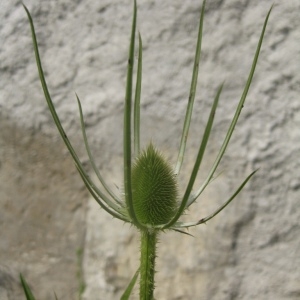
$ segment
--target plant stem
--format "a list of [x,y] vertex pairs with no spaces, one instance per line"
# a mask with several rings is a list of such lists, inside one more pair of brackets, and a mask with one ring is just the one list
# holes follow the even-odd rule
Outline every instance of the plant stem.
[[153,300],[154,288],[154,283],[155,263],[156,253],[157,233],[156,231],[150,232],[147,230],[141,230],[141,251],[140,274],[140,300]]

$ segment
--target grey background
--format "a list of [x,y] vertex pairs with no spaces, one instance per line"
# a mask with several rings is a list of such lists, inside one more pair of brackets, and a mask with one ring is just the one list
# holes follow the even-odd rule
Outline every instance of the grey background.
[[[228,198],[247,175],[259,167],[258,172],[234,202],[215,219],[190,231],[194,238],[171,232],[162,235],[158,250],[156,299],[208,299],[212,300],[247,299],[300,299],[300,237],[299,232],[300,202],[300,130],[300,2],[296,0],[277,1],[271,14],[252,86],[230,145],[218,170],[219,176],[209,187],[201,199],[194,204],[184,219],[196,220],[209,214]],[[139,263],[138,235],[133,228],[106,215],[89,196],[55,128],[42,93],[34,59],[29,24],[19,0],[0,0],[0,237],[0,299],[25,299],[20,292],[18,273],[22,272],[32,286],[37,299],[53,299],[53,290],[62,299],[78,299],[78,271],[82,270],[87,287],[82,299],[118,299]],[[50,91],[66,130],[85,164],[89,168],[81,137],[75,91],[81,98],[91,145],[99,167],[107,181],[121,194],[122,187],[122,116],[125,88],[127,55],[131,23],[132,1],[29,0],[25,2],[32,14],[36,28],[41,55]],[[142,145],[146,145],[151,140],[173,164],[176,158],[189,90],[201,3],[197,0],[139,0],[138,5],[138,28],[143,36]],[[187,153],[179,183],[183,191],[192,167],[211,103],[218,85],[226,80],[206,157],[195,186],[200,185],[217,154],[245,84],[264,19],[273,1],[245,0],[209,0],[207,4],[204,27],[202,60]],[[84,250],[83,259],[78,258],[77,250]],[[132,299],[139,297],[136,290]]]

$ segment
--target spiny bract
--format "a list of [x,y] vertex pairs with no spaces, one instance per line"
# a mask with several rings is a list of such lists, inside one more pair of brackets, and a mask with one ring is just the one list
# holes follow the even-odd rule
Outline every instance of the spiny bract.
[[177,200],[178,192],[176,179],[172,169],[168,162],[164,158],[154,147],[151,143],[137,158],[132,170],[132,186],[133,206],[138,220],[141,224],[158,225],[164,224],[169,222],[175,214],[177,206]]

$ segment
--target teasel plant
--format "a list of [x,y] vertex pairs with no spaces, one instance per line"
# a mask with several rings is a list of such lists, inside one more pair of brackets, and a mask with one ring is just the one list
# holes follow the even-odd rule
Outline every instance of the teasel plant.
[[[61,136],[73,159],[76,167],[87,189],[103,210],[115,218],[132,225],[140,232],[141,241],[140,252],[140,265],[122,296],[122,300],[128,299],[139,276],[140,300],[154,300],[155,277],[155,264],[157,244],[160,235],[170,230],[189,235],[186,229],[206,223],[220,213],[240,192],[256,171],[252,172],[223,204],[209,215],[190,222],[181,222],[180,218],[200,196],[208,185],[212,181],[217,168],[226,150],[238,120],[251,84],[254,74],[268,21],[272,8],[271,7],[265,19],[252,64],[244,89],[221,147],[206,178],[198,189],[194,189],[194,185],[205,151],[210,135],[223,85],[222,83],[218,89],[212,104],[193,168],[185,190],[180,194],[177,180],[180,173],[184,158],[196,91],[199,66],[200,61],[204,15],[206,0],[203,1],[200,18],[191,84],[179,149],[177,161],[174,167],[170,164],[156,147],[150,142],[145,149],[140,149],[140,104],[142,80],[142,38],[138,32],[138,47],[137,70],[135,90],[133,88],[133,81],[137,15],[137,2],[133,0],[133,15],[127,67],[127,77],[124,110],[123,142],[124,176],[124,194],[116,195],[98,170],[88,142],[81,103],[77,93],[76,95],[84,144],[93,170],[97,176],[99,183],[95,183],[87,173],[64,129],[55,108],[48,89],[40,57],[36,34],[32,18],[27,7],[23,4],[29,20],[38,72],[45,98],[54,121]],[[35,299],[23,276],[20,276],[24,291],[28,300]]]

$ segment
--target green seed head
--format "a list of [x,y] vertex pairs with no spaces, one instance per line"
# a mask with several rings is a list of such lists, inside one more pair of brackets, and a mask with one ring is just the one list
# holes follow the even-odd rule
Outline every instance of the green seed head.
[[132,187],[133,205],[136,216],[139,222],[144,225],[161,225],[169,222],[175,214],[177,206],[177,198],[178,192],[176,178],[170,165],[156,149],[155,150],[151,143],[137,158],[132,170]]

